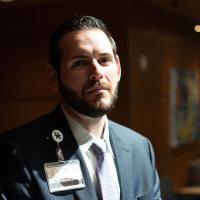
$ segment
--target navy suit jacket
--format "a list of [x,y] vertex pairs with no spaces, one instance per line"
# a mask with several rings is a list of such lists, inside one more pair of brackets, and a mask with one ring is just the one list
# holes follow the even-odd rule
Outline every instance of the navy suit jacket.
[[[59,105],[52,113],[45,115],[32,122],[0,136],[0,185],[1,199],[12,200],[97,200],[96,192],[80,150],[65,118]],[[121,192],[121,200],[156,200],[160,199],[160,187],[159,180],[155,166],[155,161],[152,147],[148,139],[133,131],[112,121],[109,121],[109,129],[111,145],[116,159],[116,164],[119,180]],[[48,163],[57,161],[56,150],[56,145],[51,136],[52,131],[56,129],[63,133],[64,138],[60,145],[66,160],[73,159],[80,159],[81,167],[86,185],[85,189],[77,189],[54,193],[50,193],[48,187],[44,169],[44,163]]]

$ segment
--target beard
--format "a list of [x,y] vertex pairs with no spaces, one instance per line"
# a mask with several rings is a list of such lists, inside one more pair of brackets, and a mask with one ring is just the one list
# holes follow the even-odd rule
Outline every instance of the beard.
[[[93,105],[90,105],[84,98],[79,96],[76,91],[64,85],[60,79],[59,82],[59,89],[61,96],[62,96],[64,105],[68,105],[69,106],[79,113],[80,113],[87,116],[96,118],[99,117],[100,117],[108,113],[113,109],[118,97],[118,83],[115,89],[113,94],[110,94],[110,98],[109,103],[106,104],[102,102],[101,97],[102,99],[102,95],[98,95]],[[90,83],[88,87],[91,87],[96,84],[96,82],[94,83]]]

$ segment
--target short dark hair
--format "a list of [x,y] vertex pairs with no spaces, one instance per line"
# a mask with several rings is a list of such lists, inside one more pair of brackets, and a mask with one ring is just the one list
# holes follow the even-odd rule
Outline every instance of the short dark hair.
[[54,31],[50,38],[49,43],[49,63],[54,69],[58,71],[60,67],[61,53],[60,46],[60,42],[64,35],[71,32],[78,31],[94,29],[98,29],[103,31],[106,35],[111,43],[113,52],[116,57],[117,51],[116,43],[108,30],[108,29],[103,21],[94,17],[90,16],[77,16],[66,20],[59,25]]

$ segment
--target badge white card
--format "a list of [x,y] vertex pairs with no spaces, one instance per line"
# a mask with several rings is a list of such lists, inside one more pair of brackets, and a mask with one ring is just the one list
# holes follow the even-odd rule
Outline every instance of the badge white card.
[[82,173],[79,160],[71,160],[67,161],[57,162],[50,163],[46,163],[44,164],[44,168],[46,175],[48,183],[49,189],[51,193],[55,192],[68,190],[75,189],[84,188],[85,186],[85,184]]

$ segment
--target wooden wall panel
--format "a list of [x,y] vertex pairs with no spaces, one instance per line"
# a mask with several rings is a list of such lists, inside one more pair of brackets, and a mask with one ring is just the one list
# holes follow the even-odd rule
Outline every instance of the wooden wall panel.
[[[175,148],[171,148],[169,143],[170,127],[169,119],[170,115],[169,103],[170,99],[169,92],[170,85],[169,78],[169,72],[171,68],[185,68],[194,69],[199,73],[200,65],[200,57],[198,56],[200,41],[195,35],[190,35],[171,32],[163,32],[156,28],[150,30],[142,28],[140,29],[133,26],[129,30],[129,84],[131,101],[130,99],[130,118],[131,127],[136,129],[151,140],[154,146],[157,157],[157,163],[160,176],[163,177],[167,176],[172,180],[176,187],[181,187],[187,183],[188,170],[188,166],[192,160],[199,159],[200,155],[200,148],[199,150],[200,141],[188,144]],[[141,56],[145,56],[147,68],[143,68],[140,60]]]
[[1,112],[0,119],[1,124],[0,128],[0,132],[3,133],[10,129],[17,127],[34,119],[35,119],[41,115],[47,113],[52,110],[52,108],[56,106],[57,104],[57,100],[55,99],[48,99],[42,100],[38,99],[40,100],[22,100],[16,101],[16,100],[0,102],[0,108]]
[[47,41],[46,34],[27,34],[27,31],[21,32],[9,32],[6,34],[1,32],[1,38],[5,38],[1,41],[0,56],[1,54],[0,65],[0,112],[1,110],[0,119],[0,131],[1,133],[10,129],[16,127],[37,117],[51,109],[56,104],[57,100],[56,96],[50,89],[48,82],[46,73],[48,60],[47,55]]

